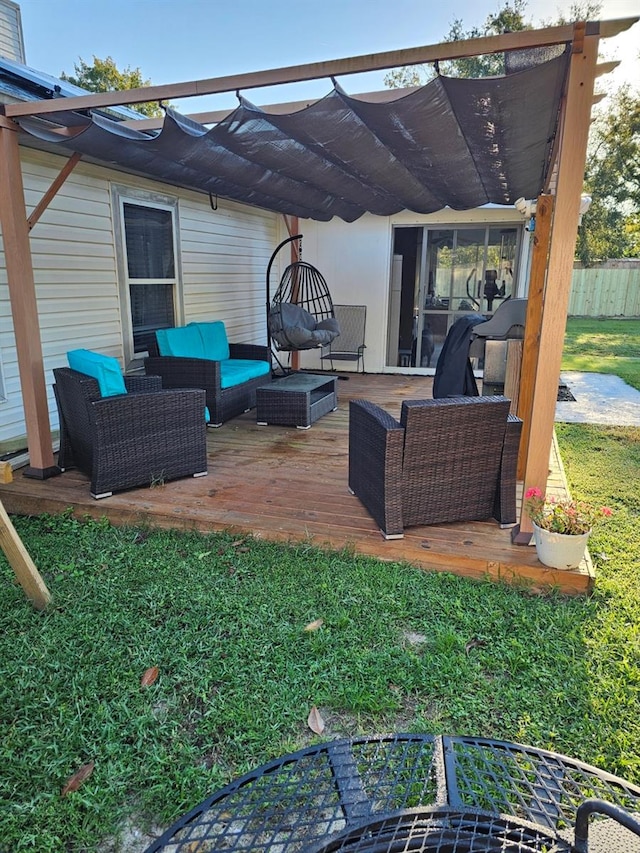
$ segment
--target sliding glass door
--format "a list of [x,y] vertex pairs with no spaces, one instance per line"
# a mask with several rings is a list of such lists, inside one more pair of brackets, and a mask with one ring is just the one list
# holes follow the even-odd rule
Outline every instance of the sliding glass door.
[[390,292],[392,309],[390,313],[387,365],[434,367],[448,330],[456,319],[463,314],[474,312],[489,317],[502,301],[515,294],[515,272],[520,239],[520,228],[516,226],[481,226],[456,227],[399,227],[394,230],[394,260]]

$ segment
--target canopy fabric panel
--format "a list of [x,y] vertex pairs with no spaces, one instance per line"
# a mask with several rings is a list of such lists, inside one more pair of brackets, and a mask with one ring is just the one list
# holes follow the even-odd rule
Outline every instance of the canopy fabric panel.
[[366,212],[386,216],[405,210],[428,214],[446,207],[461,210],[492,203],[510,205],[520,197],[535,198],[542,190],[548,175],[569,58],[568,50],[553,59],[502,77],[478,79],[436,77],[429,84],[394,100],[379,103],[348,95],[337,85],[326,97],[304,109],[284,115],[270,114],[241,98],[239,107],[211,130],[169,108],[161,130],[153,136],[100,115],[93,115],[86,126],[62,137],[53,126],[36,119],[19,119],[22,129],[49,145],[83,153],[91,160],[182,187],[213,194],[290,215],[326,221],[336,216],[350,223]]

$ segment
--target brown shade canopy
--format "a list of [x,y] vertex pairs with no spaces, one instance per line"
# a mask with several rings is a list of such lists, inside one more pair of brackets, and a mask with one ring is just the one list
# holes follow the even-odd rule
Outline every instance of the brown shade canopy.
[[[386,216],[405,210],[426,214],[445,208],[468,209],[489,203],[512,204],[520,197],[534,198],[543,190],[548,174],[570,53],[561,47],[561,55],[542,63],[538,53],[527,51],[529,66],[500,77],[473,79],[438,76],[425,86],[382,103],[348,95],[337,84],[327,96],[304,109],[287,114],[271,114],[241,98],[238,108],[210,129],[168,108],[161,131],[149,133],[96,113],[88,119],[78,114],[59,113],[55,121],[23,117],[18,120],[23,130],[51,147],[82,153],[86,159],[157,180],[287,214],[324,221],[337,216],[350,223],[366,212]],[[72,135],[60,136],[59,126],[69,126]]]

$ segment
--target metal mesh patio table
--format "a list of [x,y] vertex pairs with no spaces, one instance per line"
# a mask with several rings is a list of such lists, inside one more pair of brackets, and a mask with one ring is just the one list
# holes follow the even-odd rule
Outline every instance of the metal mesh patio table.
[[640,849],[640,788],[607,772],[559,754],[518,744],[479,738],[396,734],[327,742],[281,757],[252,771],[211,796],[179,820],[148,848],[147,853],[208,853],[212,851],[248,851],[252,853],[382,853],[410,851],[453,853],[487,851],[557,853],[638,853]]

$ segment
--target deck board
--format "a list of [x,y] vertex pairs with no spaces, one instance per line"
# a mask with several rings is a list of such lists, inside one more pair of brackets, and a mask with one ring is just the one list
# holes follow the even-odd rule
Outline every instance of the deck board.
[[[185,479],[150,488],[132,490],[98,501],[90,497],[87,477],[75,470],[43,482],[26,478],[16,469],[12,483],[0,485],[0,497],[8,512],[16,514],[59,513],[70,507],[77,516],[107,517],[115,524],[184,528],[204,531],[225,530],[277,541],[311,541],[321,547],[344,548],[389,561],[406,561],[425,570],[449,571],[464,576],[517,582],[536,592],[554,588],[568,594],[586,594],[593,586],[593,570],[588,556],[578,571],[558,571],[541,566],[533,547],[511,545],[510,533],[491,521],[406,528],[404,539],[384,541],[370,515],[348,490],[348,405],[351,398],[371,399],[399,418],[402,399],[431,398],[431,377],[351,374],[348,381],[338,381],[338,410],[321,418],[308,430],[277,426],[257,426],[253,410],[208,433],[209,476]],[[565,488],[562,466],[554,447],[551,455],[549,484],[557,495]]]

